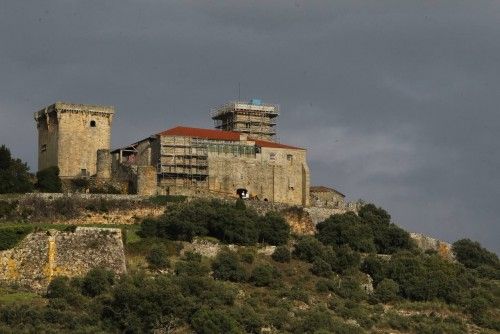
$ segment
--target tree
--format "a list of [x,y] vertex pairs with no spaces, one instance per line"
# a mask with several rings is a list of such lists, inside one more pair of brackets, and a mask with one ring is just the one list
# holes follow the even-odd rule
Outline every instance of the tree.
[[472,241],[469,239],[462,239],[453,243],[452,249],[458,261],[468,268],[476,268],[482,265],[486,265],[498,268],[500,268],[500,263],[497,255],[489,251],[481,246],[480,243]]
[[216,310],[212,309],[202,308],[196,312],[193,316],[191,320],[191,324],[196,333],[207,334],[232,333],[243,333],[236,320],[230,316],[222,310]]
[[286,246],[277,246],[275,250],[271,256],[273,260],[283,263],[288,262],[290,262],[291,258],[291,254],[289,248]]
[[0,193],[25,193],[33,190],[33,186],[27,164],[18,159],[13,159],[10,150],[3,144],[0,148]]
[[244,281],[246,274],[244,269],[240,263],[237,254],[231,251],[221,251],[216,257],[212,263],[213,275],[215,279],[227,280],[231,281],[236,282]]
[[331,245],[335,246],[348,245],[355,250],[363,252],[373,252],[375,248],[372,228],[367,224],[363,223],[358,216],[351,212],[344,214],[338,214],[330,216],[327,220],[320,222],[317,226],[317,238],[326,245]]
[[383,279],[376,287],[374,295],[376,299],[384,303],[391,301],[392,301],[398,298],[399,289],[399,285],[393,280],[389,279]]
[[250,281],[254,283],[255,285],[260,287],[267,286],[268,286],[273,282],[277,275],[277,272],[275,268],[269,265],[257,265],[252,272],[250,277]]
[[101,268],[94,268],[89,271],[85,276],[83,280],[82,289],[83,294],[89,296],[94,297],[103,293],[109,290],[112,285],[114,281],[114,273],[108,270]]
[[294,254],[298,259],[303,260],[308,262],[312,262],[316,257],[321,257],[323,254],[323,245],[315,238],[311,236],[305,236],[300,239],[295,246]]
[[151,268],[156,269],[164,269],[168,267],[169,266],[168,253],[166,249],[163,245],[155,245],[150,249],[149,253],[146,258]]
[[260,219],[258,224],[259,234],[259,242],[274,245],[281,245],[285,244],[288,240],[290,232],[290,227],[285,220],[281,214],[274,212],[268,212],[265,216]]
[[54,193],[58,193],[62,191],[62,183],[59,177],[59,168],[56,166],[52,166],[37,172],[36,175],[37,179],[36,188],[43,192]]

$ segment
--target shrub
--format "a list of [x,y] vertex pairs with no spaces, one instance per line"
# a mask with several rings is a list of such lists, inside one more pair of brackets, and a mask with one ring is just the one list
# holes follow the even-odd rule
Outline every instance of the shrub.
[[323,245],[315,238],[310,236],[307,236],[300,238],[296,245],[293,253],[297,258],[308,262],[312,262],[316,257],[321,257],[323,254]]
[[235,203],[235,208],[239,210],[246,210],[246,205],[243,199],[239,198],[238,198]]
[[334,291],[336,283],[335,281],[331,279],[322,278],[318,280],[315,285],[316,291],[321,292],[323,292]]
[[361,287],[359,283],[355,278],[351,277],[346,277],[341,280],[339,285],[335,287],[335,293],[344,298],[349,299],[353,301],[358,302],[366,298],[367,296],[365,292]]
[[383,279],[376,287],[374,295],[376,299],[384,303],[394,300],[398,298],[399,289],[399,285],[394,281],[390,279]]
[[175,268],[176,274],[180,276],[195,277],[207,276],[210,271],[209,266],[202,262],[202,258],[200,254],[189,252],[187,252],[182,260],[177,262]]
[[0,228],[0,250],[4,250],[12,248],[18,244],[28,233],[32,232],[33,228],[28,226],[26,227],[8,227]]
[[30,191],[33,189],[33,185],[30,180],[31,178],[27,164],[18,159],[13,159],[10,150],[4,145],[0,145],[0,194],[5,193],[25,193]]
[[332,273],[332,269],[329,263],[328,263],[318,256],[313,262],[313,264],[311,268],[311,272],[314,274],[318,276],[325,277],[330,277]]
[[164,269],[168,267],[169,267],[168,253],[166,249],[163,245],[155,245],[150,249],[149,253],[146,258],[151,268],[156,269]]
[[268,212],[265,216],[260,219],[258,224],[259,234],[259,242],[274,245],[281,245],[285,244],[288,240],[290,232],[290,227],[285,220],[282,215],[275,212]]
[[79,213],[79,208],[75,198],[68,197],[65,196],[60,198],[55,199],[52,203],[52,205],[56,214],[60,215],[66,218],[73,218],[78,217]]
[[87,296],[94,297],[103,293],[109,290],[114,281],[114,273],[108,270],[101,268],[94,268],[87,273],[83,279],[82,286],[82,293]]
[[371,254],[371,255],[367,256],[362,263],[361,268],[362,272],[369,274],[372,278],[375,285],[382,281],[386,275],[387,261],[382,259],[375,255]]
[[18,203],[18,201],[0,201],[0,219],[7,219],[11,217],[15,214]]
[[36,188],[42,192],[57,193],[62,192],[62,183],[59,177],[59,169],[57,166],[53,166],[37,172],[36,175],[37,181]]
[[88,188],[89,188],[90,182],[88,178],[83,178],[76,178],[71,180],[71,183],[73,187],[80,190],[84,190]]
[[480,243],[472,241],[468,239],[462,239],[453,243],[452,249],[458,261],[468,268],[476,268],[482,265],[486,265],[498,268],[500,268],[500,263],[497,255],[487,250],[480,245]]
[[241,333],[243,332],[235,319],[231,317],[225,312],[221,310],[202,308],[195,313],[191,319],[191,325],[196,333],[205,334],[233,333]]
[[213,275],[215,279],[227,280],[231,281],[236,282],[244,281],[246,274],[244,269],[241,265],[238,258],[237,254],[231,251],[221,251],[216,257],[212,263]]
[[339,214],[333,215],[326,220],[317,224],[317,233],[316,237],[323,243],[327,245],[339,246],[344,245],[348,245],[355,250],[363,252],[373,252],[375,249],[373,238],[373,232],[370,226],[362,222],[356,214],[350,212],[345,214]]
[[275,268],[269,265],[259,265],[254,268],[252,272],[250,277],[250,281],[254,283],[254,285],[261,287],[264,286],[269,286],[274,280],[277,275],[277,272]]
[[58,276],[53,279],[49,284],[47,290],[47,294],[46,294],[48,298],[65,298],[67,295],[70,289],[68,283],[68,278],[66,277]]
[[254,252],[253,252],[250,250],[245,250],[240,253],[241,260],[246,263],[251,264],[254,262],[255,257]]
[[291,254],[289,248],[286,246],[277,246],[275,250],[271,256],[273,260],[279,262],[283,263],[290,262],[291,258]]
[[333,270],[340,273],[344,273],[348,271],[353,268],[359,268],[361,259],[359,253],[354,251],[347,245],[341,246],[333,252],[326,253],[327,255],[331,254],[330,256],[326,257],[326,261],[330,264]]

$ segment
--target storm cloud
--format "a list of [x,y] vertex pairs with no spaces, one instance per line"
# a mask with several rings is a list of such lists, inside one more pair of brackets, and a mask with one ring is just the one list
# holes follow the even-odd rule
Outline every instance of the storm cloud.
[[279,138],[281,142],[308,148],[313,184],[334,186],[354,200],[360,198],[386,208],[397,223],[411,231],[427,233],[450,242],[468,236],[500,254],[500,229],[497,209],[500,198],[500,146],[497,141],[500,130],[500,1],[389,1],[188,1],[74,1],[0,1],[0,141],[36,170],[36,134],[32,112],[59,100],[80,103],[108,104],[117,107],[112,138],[114,148],[176,125],[211,127],[209,108],[238,97],[238,83],[243,99],[256,97],[280,105]]

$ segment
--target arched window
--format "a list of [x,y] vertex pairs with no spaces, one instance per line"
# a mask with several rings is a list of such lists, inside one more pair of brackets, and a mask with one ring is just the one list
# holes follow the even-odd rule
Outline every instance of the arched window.
[[95,120],[91,120],[90,123],[90,127],[96,127],[96,123]]

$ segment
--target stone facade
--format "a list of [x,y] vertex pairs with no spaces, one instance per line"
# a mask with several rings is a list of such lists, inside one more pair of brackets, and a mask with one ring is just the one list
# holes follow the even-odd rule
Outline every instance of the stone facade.
[[38,131],[38,170],[53,166],[58,166],[61,178],[72,178],[84,176],[91,176],[97,174],[97,150],[109,150],[112,120],[114,113],[113,107],[58,102],[35,113],[34,115]]
[[310,188],[310,195],[311,205],[318,207],[335,208],[342,209],[346,207],[345,199],[345,195],[336,190],[335,189],[323,186],[314,186]]
[[[310,174],[305,149],[262,140],[255,140],[237,132],[181,127],[176,127],[150,137],[124,148],[112,152],[114,164],[113,170],[118,172],[120,165],[141,167],[146,166],[154,167],[158,176],[158,188],[160,193],[176,195],[198,195],[204,192],[212,192],[227,196],[238,197],[238,191],[245,190],[250,197],[263,201],[309,206],[309,194]],[[145,181],[138,178],[137,187],[154,189],[152,181],[146,186],[140,186]]]
[[0,280],[13,281],[35,290],[44,290],[53,277],[60,276],[66,276],[70,277],[84,275],[91,269],[97,267],[103,267],[113,271],[118,274],[126,272],[126,264],[121,233],[121,229],[111,228],[87,228],[79,227],[73,232],[67,232],[52,230],[44,232],[36,232],[28,235],[15,248],[0,252]]

